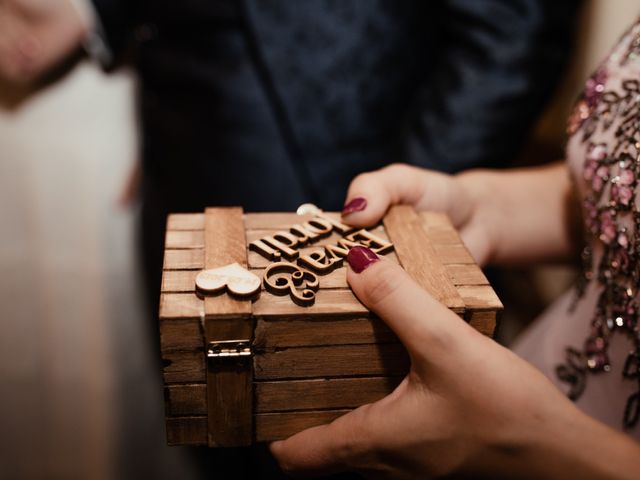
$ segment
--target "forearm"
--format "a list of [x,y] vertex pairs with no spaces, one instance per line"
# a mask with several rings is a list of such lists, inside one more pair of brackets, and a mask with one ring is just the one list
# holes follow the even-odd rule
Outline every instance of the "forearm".
[[537,442],[529,452],[529,471],[535,478],[563,479],[570,478],[620,480],[639,478],[640,473],[640,445],[631,438],[612,429],[576,410],[574,415],[563,415],[560,420],[545,431],[540,431]]
[[509,265],[545,261],[565,261],[574,257],[577,250],[573,225],[576,223],[576,209],[572,194],[572,185],[566,165],[563,162],[547,166],[506,171],[476,170],[457,175],[456,179],[464,190],[469,195],[474,206],[473,221],[481,223],[486,232],[489,245],[488,264]]

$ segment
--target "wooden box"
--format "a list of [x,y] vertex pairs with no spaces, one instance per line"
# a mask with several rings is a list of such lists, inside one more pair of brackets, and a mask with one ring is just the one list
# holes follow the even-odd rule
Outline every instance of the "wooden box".
[[[298,305],[290,294],[275,295],[263,287],[251,300],[225,292],[208,296],[196,291],[195,279],[200,271],[237,262],[261,277],[275,259],[304,264],[303,258],[329,263],[323,246],[335,245],[333,259],[350,246],[346,238],[386,252],[385,257],[401,264],[416,281],[482,333],[493,335],[501,303],[445,215],[438,213],[416,213],[410,206],[391,207],[381,225],[368,230],[370,234],[339,232],[340,214],[324,212],[321,217],[291,213],[245,213],[239,208],[208,208],[205,213],[177,214],[168,217],[160,310],[160,328],[168,444],[177,445],[236,446],[284,438],[310,426],[325,423],[362,404],[376,401],[392,391],[409,369],[407,354],[392,332],[359,302],[346,283],[346,267],[338,257],[330,272],[316,273],[319,285],[312,305]],[[283,257],[271,259],[254,244],[261,239]],[[303,238],[305,230],[313,238],[305,244],[289,248],[289,259],[285,254],[293,236]]]

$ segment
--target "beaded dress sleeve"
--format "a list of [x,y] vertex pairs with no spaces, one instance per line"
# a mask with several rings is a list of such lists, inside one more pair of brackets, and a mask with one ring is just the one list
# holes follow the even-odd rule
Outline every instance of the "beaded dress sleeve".
[[575,288],[552,305],[517,341],[514,350],[541,370],[571,397],[582,410],[610,426],[640,439],[640,200],[638,193],[640,173],[640,18],[624,35],[605,60],[588,80],[568,123],[567,161],[574,180],[574,187],[581,202],[584,224],[583,273]]

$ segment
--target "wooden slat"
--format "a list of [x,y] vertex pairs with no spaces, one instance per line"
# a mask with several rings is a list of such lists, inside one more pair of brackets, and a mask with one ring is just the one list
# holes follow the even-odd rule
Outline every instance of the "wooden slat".
[[170,417],[166,418],[166,433],[168,445],[207,445],[207,416],[197,416],[195,417]]
[[204,230],[204,213],[182,213],[180,214],[170,214],[167,219],[167,230]]
[[270,212],[266,213],[248,213],[244,215],[244,220],[246,231],[255,230],[279,230],[286,229],[297,223],[303,223],[313,218],[313,215],[300,215],[290,212]]
[[464,245],[460,244],[455,244],[453,245],[434,245],[433,248],[437,255],[439,260],[443,265],[454,264],[475,264],[475,261]]
[[165,398],[165,411],[167,416],[184,416],[207,415],[207,384],[187,384],[185,385],[173,385],[165,386],[164,390]]
[[330,318],[324,319],[318,318],[286,319],[276,318],[272,320],[259,319],[256,324],[254,346],[257,351],[268,349],[283,347],[314,346],[355,344],[392,343],[398,341],[394,333],[379,319],[375,317],[365,318],[349,317],[347,318]]
[[481,269],[476,264],[451,264],[445,265],[445,269],[454,285],[458,286],[465,285],[488,285],[489,283]]
[[388,234],[394,245],[395,250],[402,266],[420,286],[428,291],[438,300],[449,308],[457,312],[464,311],[464,302],[449,279],[448,275],[434,250],[422,225],[421,220],[411,206],[399,205],[391,208],[383,220]]
[[329,410],[327,411],[295,412],[296,413],[268,413],[256,415],[256,425],[255,440],[258,442],[265,442],[283,439],[301,431],[311,427],[328,423],[349,412],[351,410]]
[[169,230],[166,232],[165,243],[165,249],[201,249],[204,245],[204,236],[203,231],[193,231]]
[[424,226],[428,229],[455,230],[449,218],[446,214],[442,212],[428,211],[421,211],[419,214]]
[[193,350],[191,351],[167,351],[162,353],[163,367],[163,376],[165,384],[178,383],[205,383],[205,353],[200,350]]
[[[213,269],[237,262],[243,267],[247,268],[246,244],[242,208],[208,208],[205,213],[205,269]],[[205,301],[205,310],[207,319],[247,317],[251,315],[251,301],[233,297],[225,293],[217,296],[206,296]]]
[[[372,403],[391,393],[404,377],[373,377],[300,380],[255,382],[255,413],[263,413],[286,411],[317,410],[355,408],[366,403]],[[191,416],[207,414],[207,393],[205,384],[187,384],[165,386],[165,403],[168,416]]]
[[404,377],[392,377],[350,378],[304,380],[271,382],[257,382],[255,385],[256,413],[262,413],[280,411],[334,409],[356,408],[361,405],[374,402],[391,393]]
[[193,319],[179,319],[161,320],[160,325],[160,342],[162,351],[181,350],[195,350],[204,348],[204,333],[200,319],[191,318]]
[[314,304],[307,307],[302,307],[294,304],[289,295],[283,296],[277,296],[269,294],[262,294],[253,305],[253,312],[255,317],[304,317],[326,315],[343,315],[360,316],[368,314],[368,309],[359,302],[351,290],[328,290],[320,289],[316,294],[316,299]]
[[470,286],[462,286],[458,287],[459,292],[469,309],[473,311],[486,310],[502,310],[503,306],[501,302],[490,285],[472,285]]
[[[208,446],[213,447],[241,446],[251,444],[253,435],[253,392],[252,388],[253,376],[251,362],[247,358],[243,364],[238,362],[210,364],[206,371],[208,403]],[[241,208],[208,208],[205,212],[205,268],[210,269],[237,263],[247,268],[245,227]],[[226,293],[219,295],[205,297],[205,331],[206,343],[218,341],[235,340],[246,340],[249,345],[253,335],[252,307],[250,300],[236,298]]]
[[429,238],[431,242],[434,246],[439,245],[456,245],[461,243],[461,239],[455,230],[443,229],[427,229],[426,231]]
[[[408,359],[401,344],[381,344],[379,345],[345,345],[293,348],[255,356],[256,380],[266,380],[282,378],[329,377],[364,375],[404,375],[408,367]],[[165,368],[165,383],[204,383],[204,353],[200,351],[177,351],[168,353],[163,357],[171,363]]]
[[161,319],[182,318],[194,318],[199,319],[203,317],[204,313],[204,302],[194,294],[168,293],[162,293],[160,299],[160,307],[159,311]]
[[488,336],[494,337],[497,324],[497,316],[498,312],[494,311],[479,311],[470,313],[469,324],[481,333]]
[[[351,410],[329,410],[327,411],[318,411],[287,413],[268,413],[256,415],[255,442],[267,442],[286,438],[307,428],[328,423]],[[207,445],[207,416],[195,416],[193,417],[168,417],[166,422],[167,428],[167,440],[169,445]]]
[[164,266],[164,270],[172,270],[193,269],[200,270],[204,268],[204,249],[195,249],[175,250],[165,249]]
[[254,375],[256,380],[273,380],[287,378],[339,377],[344,376],[370,376],[381,375],[394,376],[407,374],[409,364],[409,360],[402,344],[381,344],[379,345],[345,345],[292,348],[259,354],[254,357]]
[[184,293],[189,292],[195,292],[195,279],[199,272],[196,270],[167,270],[163,272],[161,288],[162,292]]

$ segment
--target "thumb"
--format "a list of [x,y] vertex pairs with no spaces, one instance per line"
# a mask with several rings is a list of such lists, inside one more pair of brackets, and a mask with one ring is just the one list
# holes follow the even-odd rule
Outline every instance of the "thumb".
[[[394,164],[375,171],[359,175],[352,180],[348,190],[346,203],[341,215],[345,222],[356,227],[364,227],[373,225],[380,221],[390,206],[397,204],[406,204],[414,206],[418,210],[427,210],[447,212],[455,223],[461,222],[463,216],[469,215],[465,208],[461,210],[461,202],[453,200],[462,198],[462,194],[451,176],[404,164]],[[452,210],[453,203],[457,203],[457,208]]]
[[379,257],[369,249],[364,247],[353,247],[346,258],[350,267],[347,274],[347,279],[355,294],[361,302],[380,317],[395,333],[407,349],[413,360],[417,357],[424,359],[437,358],[441,348],[446,349],[450,348],[460,329],[466,327],[465,322],[425,291],[397,264]]
[[271,452],[284,472],[291,473],[302,473],[306,475],[328,475],[349,469],[354,458],[358,457],[360,452],[365,450],[364,439],[369,437],[367,417],[367,412],[371,405],[365,405],[340,417],[328,424],[309,428],[285,440],[273,442],[270,446]]

